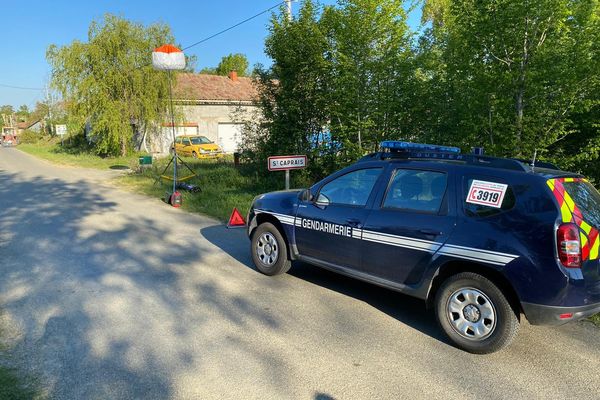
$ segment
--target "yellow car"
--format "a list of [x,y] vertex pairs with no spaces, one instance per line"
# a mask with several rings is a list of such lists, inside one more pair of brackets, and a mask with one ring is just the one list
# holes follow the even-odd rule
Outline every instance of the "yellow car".
[[184,136],[178,136],[175,141],[176,150],[179,155],[190,156],[196,158],[217,158],[223,156],[223,151],[219,146],[204,136]]

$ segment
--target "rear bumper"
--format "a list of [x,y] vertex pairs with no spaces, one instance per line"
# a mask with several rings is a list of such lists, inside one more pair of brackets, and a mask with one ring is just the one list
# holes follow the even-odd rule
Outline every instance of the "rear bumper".
[[569,307],[549,306],[523,302],[521,304],[527,320],[533,325],[553,325],[555,326],[562,325],[569,322],[580,320],[600,312],[600,303],[597,303],[583,306],[573,307]]

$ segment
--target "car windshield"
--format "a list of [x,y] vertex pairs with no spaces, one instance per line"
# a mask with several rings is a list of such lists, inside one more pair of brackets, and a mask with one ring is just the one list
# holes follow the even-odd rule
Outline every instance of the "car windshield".
[[579,181],[568,182],[564,182],[564,187],[578,207],[582,214],[584,221],[596,227],[600,227],[600,193],[596,190],[592,184],[584,180],[577,180]]
[[207,138],[203,136],[197,136],[195,137],[191,137],[190,139],[192,144],[194,145],[209,144],[214,143]]

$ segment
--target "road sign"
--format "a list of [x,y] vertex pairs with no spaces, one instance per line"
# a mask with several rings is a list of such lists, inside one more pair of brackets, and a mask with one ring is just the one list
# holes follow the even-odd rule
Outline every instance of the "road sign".
[[274,156],[268,157],[268,167],[269,171],[285,171],[285,186],[286,190],[289,189],[290,175],[290,169],[302,169],[306,167],[307,163],[307,155],[293,155],[291,156]]
[[307,157],[304,155],[295,155],[291,156],[273,156],[268,158],[268,169],[271,171],[285,170],[296,169],[301,169],[306,167],[307,163]]
[[56,135],[61,136],[63,136],[67,134],[67,125],[55,125],[55,129]]

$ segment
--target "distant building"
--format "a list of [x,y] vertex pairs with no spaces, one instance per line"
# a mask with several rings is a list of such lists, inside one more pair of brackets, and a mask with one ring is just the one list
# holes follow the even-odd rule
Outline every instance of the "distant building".
[[17,123],[17,135],[19,135],[23,133],[23,131],[28,130],[35,132],[40,133],[43,131],[43,121],[40,119],[33,119],[31,120]]
[[[240,77],[233,71],[227,76],[187,73],[181,73],[177,75],[177,81],[173,91],[174,103],[178,113],[183,114],[183,123],[176,123],[176,135],[203,135],[221,146],[225,152],[232,153],[236,151],[241,140],[241,127],[244,120],[251,118],[257,107],[258,92],[251,78]],[[164,122],[159,140],[152,140],[152,151],[165,152],[170,148],[172,140],[171,124]]]

